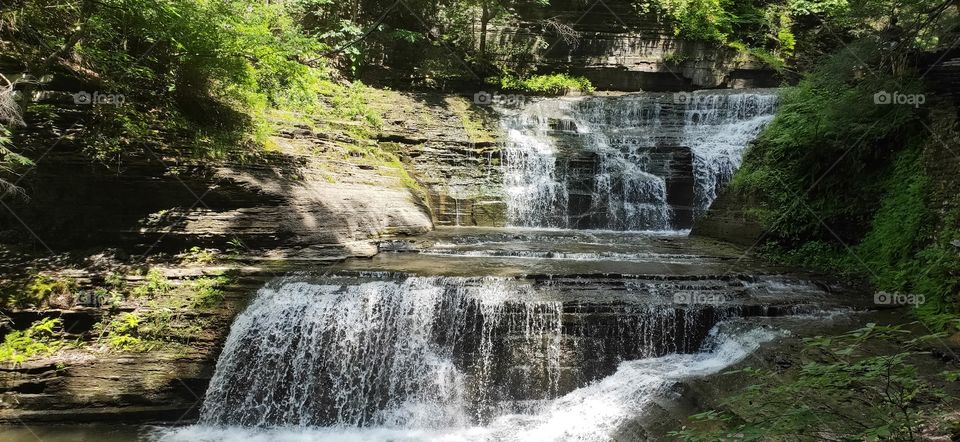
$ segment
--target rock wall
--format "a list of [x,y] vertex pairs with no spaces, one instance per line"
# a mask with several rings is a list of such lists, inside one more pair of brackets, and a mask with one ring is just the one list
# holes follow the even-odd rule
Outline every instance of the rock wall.
[[66,134],[45,154],[43,140],[59,139],[48,126],[23,133],[20,142],[38,153],[37,166],[28,172],[21,183],[28,198],[8,202],[11,210],[0,213],[0,237],[9,242],[31,242],[41,248],[64,249],[89,246],[121,245],[135,251],[179,251],[194,244],[222,247],[233,238],[252,248],[285,248],[292,254],[335,259],[376,254],[375,239],[420,234],[437,225],[501,225],[505,222],[499,161],[499,131],[492,110],[475,105],[464,97],[440,94],[408,94],[374,90],[371,102],[385,117],[381,132],[370,139],[357,139],[323,128],[322,121],[276,122],[280,128],[270,142],[275,148],[243,162],[191,160],[171,149],[150,149],[124,157],[121,164],[95,162],[81,152],[83,129],[70,126],[82,117],[83,108],[69,109],[53,128]]
[[691,231],[691,235],[713,238],[748,247],[755,246],[762,239],[764,232],[762,225],[752,216],[750,209],[758,206],[759,202],[755,198],[733,192],[729,188],[722,191],[704,216],[695,222]]
[[[82,345],[69,345],[53,355],[32,358],[19,364],[0,363],[0,422],[15,424],[27,422],[119,422],[190,421],[196,417],[222,345],[235,314],[245,306],[248,296],[270,278],[275,269],[247,266],[229,269],[236,279],[224,291],[224,301],[212,309],[174,309],[167,323],[172,333],[164,344],[152,350],[119,352],[111,349],[96,324],[119,313],[112,309],[84,306],[60,309],[5,311],[8,319],[4,325],[21,330],[42,317],[60,318],[66,341]],[[197,277],[227,270],[224,266],[181,266],[175,267],[159,266],[174,285],[189,284]],[[97,272],[88,270],[74,270],[66,272],[80,284],[79,290],[90,290]],[[119,310],[128,313],[142,300],[130,299]],[[139,312],[156,308],[140,306]],[[134,277],[128,283],[138,284]]]
[[502,189],[503,177],[501,167],[502,130],[499,125],[499,117],[490,106],[479,106],[464,96],[426,93],[401,94],[381,91],[378,100],[385,123],[380,139],[381,144],[394,151],[399,155],[413,178],[422,186],[434,223],[443,226],[503,226],[506,221],[506,208]]
[[[505,26],[492,27],[488,33],[488,42],[503,63],[520,67],[531,65],[540,73],[563,72],[586,76],[599,90],[638,91],[670,91],[721,88],[753,88],[778,86],[781,80],[774,70],[755,59],[730,48],[709,43],[683,40],[674,36],[672,26],[652,14],[638,14],[634,3],[622,0],[612,0],[599,3],[568,1],[552,2],[548,17],[538,17],[520,11],[524,20]],[[574,38],[564,38],[541,21],[547,18],[565,23],[578,34]]]

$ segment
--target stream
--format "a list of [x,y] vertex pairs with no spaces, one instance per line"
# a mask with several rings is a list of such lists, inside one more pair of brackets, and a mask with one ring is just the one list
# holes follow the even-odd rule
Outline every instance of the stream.
[[509,228],[442,228],[421,237],[382,242],[379,254],[368,260],[350,260],[327,268],[282,276],[263,286],[233,324],[202,405],[199,421],[192,426],[131,428],[141,439],[157,441],[304,441],[334,440],[561,441],[645,440],[665,437],[644,419],[666,399],[677,383],[714,374],[749,357],[761,346],[790,333],[795,324],[836,321],[846,310],[824,285],[807,276],[753,261],[738,247],[688,235],[694,220],[705,212],[738,167],[745,147],[771,119],[776,106],[775,90],[696,92],[680,99],[670,94],[635,94],[607,97],[539,99],[517,108],[500,110],[507,139],[502,159]]

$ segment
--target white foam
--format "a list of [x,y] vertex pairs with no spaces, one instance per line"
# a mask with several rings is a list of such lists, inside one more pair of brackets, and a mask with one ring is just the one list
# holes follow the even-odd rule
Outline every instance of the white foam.
[[553,400],[545,401],[531,413],[500,415],[484,426],[433,427],[412,425],[404,426],[381,425],[373,427],[340,426],[332,427],[304,427],[252,428],[200,425],[178,428],[159,428],[151,432],[149,439],[164,442],[196,441],[281,442],[324,441],[374,441],[385,440],[402,441],[425,440],[452,441],[529,441],[605,441],[626,422],[640,415],[653,398],[678,381],[689,378],[710,375],[742,360],[764,343],[774,339],[779,333],[768,329],[756,328],[720,333],[721,325],[714,330],[704,352],[684,355],[677,354],[624,362],[612,375]]
[[656,148],[666,145],[690,148],[693,159],[695,217],[702,215],[716,197],[719,189],[729,181],[740,164],[743,150],[772,118],[777,102],[776,93],[765,91],[726,93],[702,91],[690,95],[684,104],[671,103],[670,95],[648,94],[572,100],[560,98],[532,101],[518,110],[504,110],[501,121],[507,133],[503,162],[508,224],[513,226],[570,228],[568,180],[583,180],[582,171],[558,171],[557,158],[561,150],[579,149],[596,159],[590,199],[590,212],[604,215],[606,227],[613,230],[642,231],[672,230],[673,211],[667,201],[667,178],[662,166],[654,166],[659,154]]

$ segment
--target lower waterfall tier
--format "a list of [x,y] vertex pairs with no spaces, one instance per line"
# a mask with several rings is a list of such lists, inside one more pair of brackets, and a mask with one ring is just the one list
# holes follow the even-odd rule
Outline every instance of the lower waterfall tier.
[[616,372],[627,361],[694,354],[710,347],[711,330],[723,321],[746,316],[796,314],[813,310],[809,305],[752,305],[712,299],[745,298],[750,294],[719,290],[713,295],[678,297],[677,283],[626,282],[618,302],[595,303],[585,296],[578,301],[563,295],[564,290],[584,291],[576,282],[535,282],[514,278],[412,277],[376,282],[355,277],[327,277],[319,280],[285,278],[266,286],[234,324],[209,389],[201,415],[201,424],[246,426],[455,428],[489,424],[504,416],[527,413]]

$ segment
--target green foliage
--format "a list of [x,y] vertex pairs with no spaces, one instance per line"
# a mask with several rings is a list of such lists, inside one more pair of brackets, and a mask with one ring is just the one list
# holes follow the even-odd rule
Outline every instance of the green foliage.
[[99,307],[109,309],[117,309],[121,307],[125,298],[124,294],[120,290],[104,288],[100,287],[95,289],[93,293],[99,303]]
[[[25,79],[38,79],[65,64],[76,64],[74,71],[96,76],[102,92],[125,95],[123,106],[89,106],[86,122],[88,136],[83,138],[84,152],[101,161],[119,162],[123,155],[137,154],[144,145],[179,145],[200,158],[248,158],[265,143],[265,112],[270,106],[310,113],[318,106],[317,96],[330,72],[319,53],[325,46],[303,30],[285,2],[215,1],[72,0],[66,1],[41,0],[26,2],[9,2],[0,7],[5,22],[0,27],[0,38],[9,42],[10,55],[26,63]],[[174,136],[176,143],[165,143]]]
[[224,298],[223,293],[220,287],[229,282],[229,278],[222,276],[217,277],[204,277],[194,280],[191,288],[193,292],[192,299],[192,306],[195,308],[209,308],[214,306],[221,302]]
[[596,89],[586,77],[574,76],[562,73],[557,74],[541,75],[536,75],[525,78],[519,78],[511,76],[504,76],[495,81],[503,90],[543,95],[561,95],[572,92],[579,92],[592,93]]
[[[923,295],[926,301],[917,312],[934,327],[944,327],[960,309],[957,293],[960,286],[960,256],[949,242],[958,237],[956,210],[940,214],[937,208],[948,202],[934,200],[922,153],[926,147],[951,133],[932,134],[925,129],[934,125],[921,106],[875,104],[874,94],[884,91],[902,94],[924,93],[913,72],[906,70],[882,70],[889,57],[872,43],[858,43],[828,60],[798,84],[782,93],[779,113],[744,157],[744,165],[733,178],[734,191],[757,196],[761,203],[754,215],[773,235],[773,243],[764,250],[772,259],[867,277],[879,290]],[[946,120],[955,121],[955,116],[944,116]]]
[[355,122],[360,124],[349,124],[345,127],[341,126],[340,129],[345,129],[356,138],[363,139],[368,138],[382,127],[382,119],[379,113],[369,105],[368,95],[371,90],[361,82],[357,81],[346,87],[330,82],[324,82],[319,92],[324,99],[328,102],[329,106],[320,112],[336,122]]
[[2,306],[9,307],[25,308],[30,307],[43,307],[53,297],[72,294],[76,287],[75,281],[65,278],[59,278],[43,273],[38,273],[25,282],[6,287],[2,296]]
[[27,360],[38,355],[43,356],[52,354],[64,345],[59,338],[59,329],[62,321],[58,318],[44,318],[34,322],[28,329],[21,331],[14,330],[7,333],[2,344],[0,344],[0,362],[12,363],[18,365]]
[[[942,335],[914,337],[901,327],[870,324],[863,328],[839,336],[807,338],[801,357],[802,364],[788,373],[756,369],[747,369],[739,371],[756,379],[755,383],[741,392],[723,401],[721,410],[711,410],[692,416],[693,426],[671,434],[685,441],[748,440],[822,440],[821,435],[831,435],[831,440],[918,440],[922,426],[938,414],[938,405],[946,398],[941,390],[922,380],[915,365],[911,362],[931,340],[940,339]],[[886,345],[890,351],[878,351],[878,345]]]
[[895,0],[796,0],[780,1],[758,0],[739,1],[723,0],[656,0],[635,2],[639,13],[654,12],[672,24],[676,34],[687,39],[705,40],[732,46],[774,67],[782,69],[785,61],[799,51],[809,64],[815,63],[820,56],[842,50],[855,39],[872,40],[898,40],[889,46],[895,52],[905,54],[914,49],[930,49],[943,42],[942,36],[959,22],[957,11],[943,0],[922,0],[907,2]]
[[194,246],[182,254],[182,261],[186,263],[207,264],[216,261],[217,251],[213,249],[201,248],[197,246]]
[[151,269],[146,274],[142,283],[133,289],[132,294],[138,297],[151,297],[165,294],[171,290],[171,286],[163,272],[158,269]]
[[30,301],[32,305],[39,306],[51,297],[55,295],[68,294],[73,290],[75,284],[71,281],[66,279],[59,279],[39,272],[26,286],[26,294],[25,298]]
[[139,337],[141,318],[135,313],[124,312],[112,319],[104,330],[107,334],[107,342],[110,348],[121,351],[143,350],[143,342]]
[[[763,196],[764,201],[758,213],[763,223],[784,241],[811,240],[835,241],[834,233],[850,243],[859,239],[855,232],[863,232],[870,223],[870,215],[876,210],[891,156],[891,146],[901,146],[918,132],[916,123],[920,110],[912,106],[874,104],[874,94],[881,91],[898,91],[902,94],[921,93],[920,83],[912,76],[863,76],[862,60],[877,62],[880,58],[877,49],[869,43],[850,47],[857,56],[839,54],[822,63],[821,67],[781,94],[779,111],[771,124],[761,135],[744,157],[744,166],[733,179],[733,187],[739,191]],[[849,188],[849,192],[836,191]]]
[[662,12],[674,20],[676,33],[687,38],[714,41],[725,42],[731,31],[731,15],[721,0],[658,0],[657,4]]

